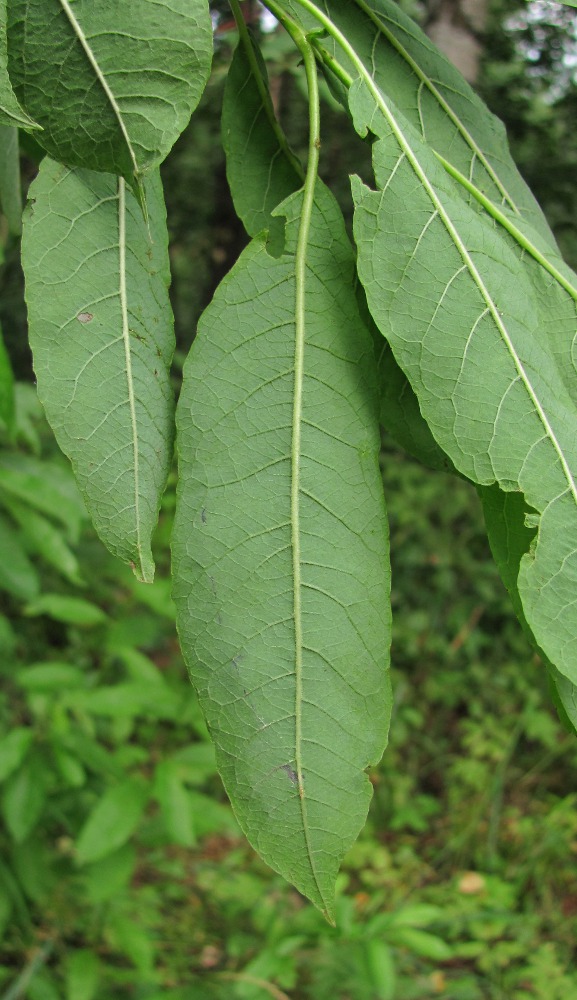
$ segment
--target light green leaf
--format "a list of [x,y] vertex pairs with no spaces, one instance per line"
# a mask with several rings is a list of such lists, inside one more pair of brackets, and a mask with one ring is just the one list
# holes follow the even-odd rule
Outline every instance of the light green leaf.
[[84,687],[86,682],[85,676],[79,669],[67,664],[53,662],[33,664],[18,671],[15,678],[16,683],[27,690],[40,691],[61,691],[66,692],[76,687]]
[[7,520],[0,516],[0,591],[4,590],[18,599],[28,601],[36,597],[40,588],[38,575],[23,546],[20,538],[13,525]]
[[4,125],[0,125],[0,208],[7,220],[10,231],[16,235],[20,234],[22,226],[22,201],[20,177],[19,142],[17,128]]
[[[380,757],[386,742],[391,695],[386,671],[389,636],[389,594],[387,532],[378,462],[379,449],[372,344],[361,322],[352,283],[353,258],[339,210],[327,190],[318,184],[304,274],[297,270],[295,251],[303,194],[292,195],[281,207],[288,220],[286,251],[278,260],[268,255],[263,239],[253,241],[223,283],[203,318],[186,367],[178,420],[180,476],[173,546],[177,618],[182,646],[216,745],[219,768],[241,826],[262,857],[330,915],[338,864],[365,820],[371,789],[363,770]],[[304,278],[304,312],[295,314],[297,287]]]
[[96,996],[99,984],[100,968],[100,962],[96,953],[86,949],[77,949],[69,954],[65,959],[66,981],[66,1000],[92,1000]]
[[79,835],[76,846],[76,857],[78,864],[82,865],[102,859],[124,845],[133,834],[141,819],[148,797],[148,790],[144,784],[133,779],[126,779],[106,791],[89,816]]
[[43,593],[38,599],[28,605],[25,613],[30,616],[46,615],[58,621],[73,625],[88,627],[101,624],[107,621],[107,617],[104,611],[96,605],[82,599],[66,595]]
[[46,797],[46,771],[44,763],[38,755],[29,757],[17,772],[8,779],[4,787],[2,798],[2,813],[7,827],[13,839],[18,843],[22,843],[29,835],[38,822],[43,809]]
[[301,165],[289,148],[275,115],[269,91],[266,67],[259,51],[248,34],[240,42],[234,54],[228,74],[223,100],[222,121],[223,146],[226,154],[227,176],[236,211],[250,236],[255,236],[266,230],[269,234],[268,249],[275,256],[282,251],[284,227],[280,218],[273,216],[272,212],[284,199],[301,187],[304,176]]
[[151,581],[154,571],[150,542],[172,456],[172,423],[173,401],[168,372],[173,349],[172,318],[168,296],[169,277],[164,204],[159,176],[155,173],[146,184],[149,228],[144,222],[137,202],[121,179],[91,171],[71,170],[45,159],[30,192],[30,204],[25,216],[22,253],[32,346],[40,396],[59,443],[72,462],[81,489],[99,535],[112,552],[131,564],[140,580]]
[[189,793],[184,784],[178,767],[173,760],[165,760],[158,765],[155,773],[154,794],[159,804],[163,823],[170,842],[186,847],[192,847],[196,842],[192,810],[192,801]]
[[8,62],[6,29],[7,23],[7,0],[0,0],[0,125],[20,127],[30,130],[38,129],[37,125],[29,118],[16,99],[8,73]]
[[86,517],[86,512],[69,467],[65,468],[52,461],[48,464],[36,458],[15,452],[5,452],[0,455],[0,478],[1,488],[8,496],[17,498],[53,518],[63,525],[67,537],[74,542],[78,541],[81,526]]
[[[373,151],[378,192],[354,182],[355,233],[359,251],[359,271],[373,316],[410,381],[434,436],[462,474],[483,486],[497,481],[503,490],[522,490],[529,505],[542,515],[536,545],[520,564],[519,591],[527,619],[537,641],[549,658],[569,678],[577,681],[577,662],[572,651],[577,634],[577,606],[572,598],[577,584],[576,449],[574,433],[575,407],[558,369],[558,359],[543,338],[539,313],[543,308],[524,263],[525,249],[511,243],[508,233],[472,210],[456,192],[435,158],[404,119],[372,82],[370,71],[359,62],[360,80],[350,90],[351,108],[360,133],[369,128],[380,137]],[[566,364],[571,365],[571,341],[565,347]],[[559,285],[547,304],[554,310]]]
[[80,576],[78,560],[67,544],[61,529],[53,524],[46,518],[19,500],[0,498],[0,500],[20,527],[21,536],[25,547],[30,555],[39,556],[52,566],[66,579],[78,586],[82,586],[83,582]]
[[94,715],[103,715],[113,718],[135,717],[142,714],[155,718],[164,718],[173,719],[178,713],[178,700],[175,694],[166,684],[150,683],[141,681],[129,683],[101,686],[94,691],[82,692],[75,692],[73,698],[69,699],[71,704]]
[[19,767],[24,759],[32,741],[33,733],[30,728],[17,727],[10,732],[7,736],[0,740],[0,782],[5,780],[9,775]]
[[11,0],[8,21],[9,65],[14,91],[24,107],[44,128],[38,139],[51,156],[68,165],[121,174],[129,181],[162,161],[187,123],[202,94],[210,68],[212,48],[212,30],[207,0],[131,0],[130,4],[111,3],[107,0]]

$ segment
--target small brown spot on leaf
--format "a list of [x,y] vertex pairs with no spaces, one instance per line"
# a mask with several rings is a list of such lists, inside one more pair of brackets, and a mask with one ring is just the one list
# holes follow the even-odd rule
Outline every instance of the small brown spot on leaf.
[[82,312],[77,315],[78,321],[84,324],[91,322],[93,318],[93,314],[86,312]]
[[298,777],[296,772],[290,764],[282,765],[280,769],[284,771],[287,775],[293,784],[297,785],[298,781]]

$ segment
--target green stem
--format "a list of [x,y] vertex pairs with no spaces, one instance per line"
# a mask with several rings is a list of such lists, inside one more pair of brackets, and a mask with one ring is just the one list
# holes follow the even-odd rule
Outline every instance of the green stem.
[[556,266],[547,259],[522,232],[512,220],[504,213],[457,169],[437,152],[433,151],[438,160],[450,176],[463,186],[488,213],[493,218],[509,232],[523,249],[527,251],[570,295],[573,299],[577,300],[577,288],[560,272]]
[[312,871],[316,881],[320,896],[324,899],[317,877],[307,818],[307,802],[304,785],[302,751],[303,655],[301,592],[300,507],[300,472],[302,401],[304,374],[304,355],[306,332],[306,276],[308,248],[316,182],[318,174],[320,142],[320,108],[316,61],[312,47],[302,32],[289,30],[303,57],[309,95],[309,138],[308,157],[295,258],[295,279],[296,287],[295,310],[295,388],[293,408],[291,458],[291,507],[292,543],[296,661],[295,736],[295,764],[305,837]]
[[[239,0],[229,0],[230,5],[237,27],[239,35],[239,40],[245,51],[250,68],[260,95],[265,113],[281,150],[294,168],[302,181],[305,175],[302,165],[290,148],[286,137],[276,117],[268,86],[263,74],[256,55],[254,44],[243,17]],[[279,15],[273,11],[279,20]]]

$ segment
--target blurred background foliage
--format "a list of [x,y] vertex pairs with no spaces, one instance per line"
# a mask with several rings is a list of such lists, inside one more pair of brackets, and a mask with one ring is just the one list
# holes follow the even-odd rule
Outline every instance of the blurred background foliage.
[[[59,455],[36,399],[26,336],[17,240],[1,221],[0,317],[15,379],[14,408],[7,404],[11,367],[0,357],[0,632],[0,1000],[379,1000],[566,1000],[577,995],[575,956],[577,916],[577,745],[550,708],[545,672],[523,637],[490,559],[477,500],[465,483],[425,470],[384,441],[381,464],[392,524],[395,712],[389,749],[371,776],[375,793],[367,826],[346,860],[339,882],[338,923],[334,929],[255,856],[240,833],[216,772],[213,752],[178,650],[169,582],[169,546],[175,479],[169,482],[156,539],[157,581],[146,588],[106,553],[91,529],[65,460]],[[476,85],[508,126],[513,153],[544,207],[569,262],[577,266],[575,14],[556,4],[497,0],[471,28],[481,53]],[[178,345],[174,388],[200,313],[247,239],[232,210],[218,137],[223,83],[235,38],[224,3],[214,5],[216,64],[201,107],[165,165]],[[297,56],[273,30],[263,37],[276,107],[295,149],[304,154],[306,114]],[[350,217],[347,172],[368,172],[367,152],[326,95],[322,171]],[[23,185],[34,175],[37,150],[25,139]],[[408,8],[426,26],[438,13],[433,3]],[[462,25],[468,11],[453,4]]]

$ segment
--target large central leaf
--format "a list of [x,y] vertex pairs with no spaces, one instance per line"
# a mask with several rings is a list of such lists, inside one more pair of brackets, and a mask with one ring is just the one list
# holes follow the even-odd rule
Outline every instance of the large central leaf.
[[389,638],[387,532],[379,468],[373,347],[360,321],[352,285],[353,259],[338,206],[318,183],[305,274],[304,313],[295,316],[298,282],[296,251],[302,194],[293,195],[281,206],[288,219],[286,251],[277,259],[269,255],[263,238],[252,242],[221,286],[204,316],[186,368],[177,421],[180,462],[179,492],[174,535],[175,598],[182,646],[216,745],[220,770],[242,827],[263,857],[330,915],[338,863],[364,823],[371,787],[363,770],[379,759],[386,742],[391,697],[386,670]]

